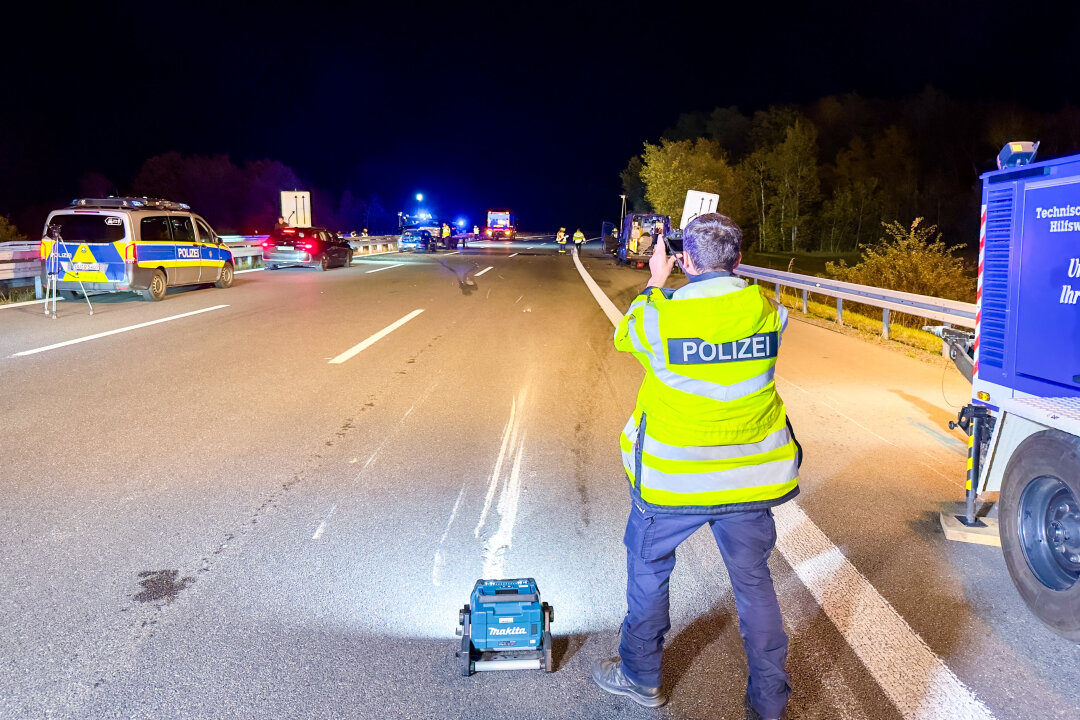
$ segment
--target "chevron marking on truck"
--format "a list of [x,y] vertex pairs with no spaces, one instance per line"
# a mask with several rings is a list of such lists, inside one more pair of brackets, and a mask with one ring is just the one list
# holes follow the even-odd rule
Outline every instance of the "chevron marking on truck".
[[987,206],[983,204],[981,210],[979,245],[978,276],[977,284],[976,307],[975,335],[973,347],[973,377],[978,377],[979,359],[979,330],[981,326],[981,319],[983,284],[983,275],[986,234]]

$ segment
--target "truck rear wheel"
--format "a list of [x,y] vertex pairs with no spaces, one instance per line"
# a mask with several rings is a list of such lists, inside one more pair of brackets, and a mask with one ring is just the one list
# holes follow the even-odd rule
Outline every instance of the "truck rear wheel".
[[1040,620],[1058,634],[1072,641],[1080,641],[1080,438],[1052,429],[1031,435],[1017,447],[1006,468],[999,503],[999,528],[1003,552],[1011,578],[1028,607]]

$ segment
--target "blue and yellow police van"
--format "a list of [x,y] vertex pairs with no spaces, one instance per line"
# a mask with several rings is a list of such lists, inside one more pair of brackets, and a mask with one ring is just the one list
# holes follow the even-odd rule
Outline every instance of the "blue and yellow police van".
[[162,300],[168,287],[213,283],[218,288],[231,287],[235,276],[232,252],[204,219],[191,211],[187,204],[148,198],[110,197],[76,199],[68,207],[50,212],[40,248],[44,274],[51,270],[57,272],[57,289],[62,296],[71,299],[84,290],[89,293],[139,292],[145,300]]

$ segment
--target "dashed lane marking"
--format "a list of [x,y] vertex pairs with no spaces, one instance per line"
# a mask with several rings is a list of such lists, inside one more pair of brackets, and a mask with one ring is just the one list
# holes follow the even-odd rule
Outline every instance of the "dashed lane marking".
[[515,253],[517,252],[514,253],[508,256],[510,258],[512,258],[518,256],[519,253]]
[[[994,720],[994,715],[930,648],[914,630],[815,524],[795,501],[774,508],[778,537],[776,547],[905,720]],[[613,325],[617,327],[622,315],[582,266],[575,249],[574,260],[580,275]]]
[[16,353],[10,357],[22,357],[98,339],[131,331],[208,312],[229,307],[229,305],[223,304],[142,323],[99,333],[46,346]]
[[342,364],[402,326],[423,312],[425,309],[418,309],[411,312],[405,316],[356,345],[330,360],[328,364]]
[[368,274],[390,269],[407,264],[405,263],[395,263],[387,265],[381,267],[366,271],[365,270],[365,274]]
[[484,274],[493,269],[493,266],[488,266],[482,270],[476,273],[475,273],[474,277],[478,277]]

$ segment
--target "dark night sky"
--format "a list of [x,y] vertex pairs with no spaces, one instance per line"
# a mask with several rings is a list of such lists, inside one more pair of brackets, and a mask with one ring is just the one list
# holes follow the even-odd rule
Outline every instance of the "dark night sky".
[[824,95],[856,91],[865,96],[896,98],[930,85],[969,100],[994,100],[1049,110],[1077,101],[1080,57],[1067,40],[1080,28],[1079,3],[976,2],[706,3],[585,3],[566,5],[508,2],[485,6],[443,2],[436,8],[395,0],[338,7],[313,2],[231,8],[224,4],[86,3],[74,11],[40,3],[8,15],[0,40],[5,79],[0,89],[0,213],[17,213],[29,205],[71,199],[83,171],[99,171],[122,187],[130,183],[144,159],[159,152],[227,153],[236,161],[270,158],[284,161],[315,188],[379,193],[388,209],[396,212],[417,191],[426,192],[437,212],[476,218],[486,206],[514,207],[525,227],[593,226],[618,214],[619,171],[645,140],[655,140],[681,113],[735,104],[748,113],[774,103],[811,102]]

